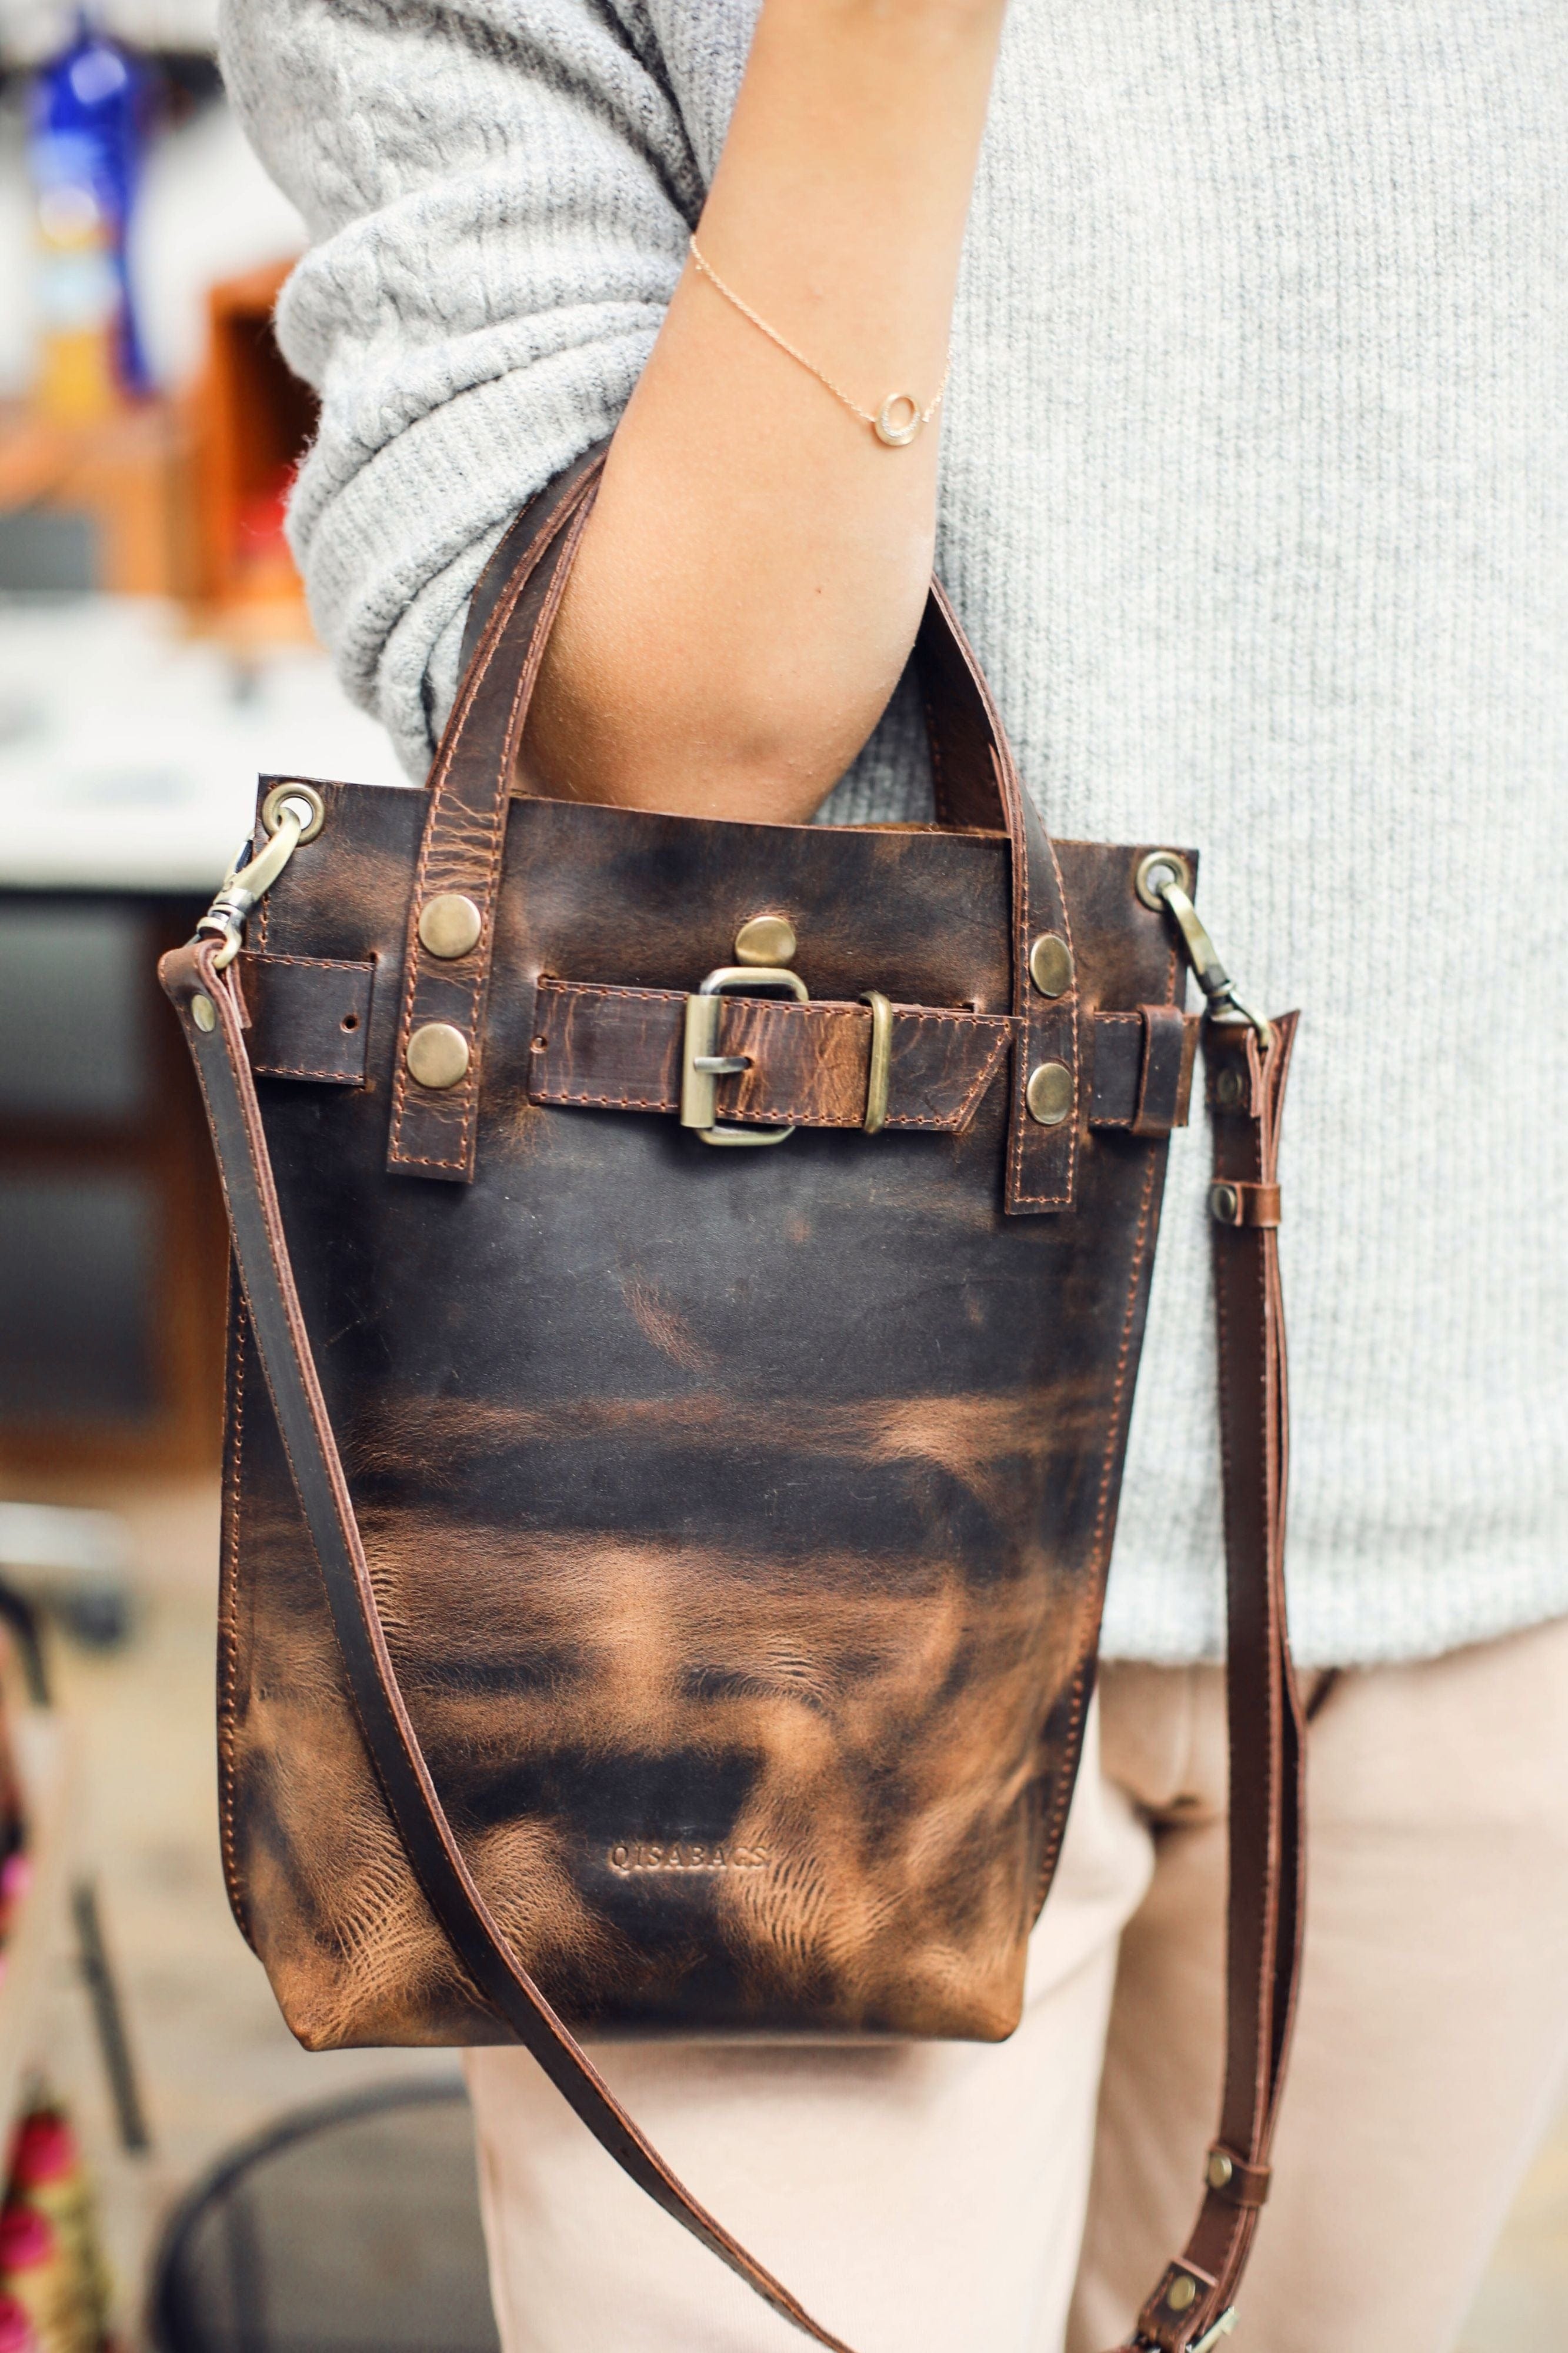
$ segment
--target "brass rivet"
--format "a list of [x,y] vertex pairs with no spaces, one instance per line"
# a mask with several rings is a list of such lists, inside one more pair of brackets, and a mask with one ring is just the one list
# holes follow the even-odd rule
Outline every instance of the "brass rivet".
[[1047,998],[1058,998],[1071,987],[1074,976],[1074,960],[1068,942],[1056,933],[1045,933],[1035,940],[1029,953],[1029,971],[1036,988]]
[[483,925],[479,909],[468,897],[452,892],[433,896],[422,908],[416,927],[420,943],[430,955],[442,959],[458,958],[469,953],[479,941]]
[[418,1084],[435,1090],[445,1090],[458,1084],[467,1074],[470,1058],[468,1041],[461,1031],[448,1023],[426,1023],[412,1032],[405,1053],[406,1070]]
[[787,919],[779,915],[763,914],[752,918],[742,926],[735,938],[734,952],[738,962],[752,965],[786,966],[795,955],[798,943],[795,930]]
[[1235,1107],[1241,1103],[1244,1092],[1244,1083],[1241,1072],[1233,1067],[1228,1067],[1221,1071],[1215,1083],[1216,1101],[1227,1107]]
[[1198,2293],[1196,2283],[1186,2274],[1178,2274],[1167,2288],[1164,2302],[1170,2310],[1179,2313],[1189,2308],[1195,2300]]
[[1206,2178],[1210,2187],[1217,2190],[1226,2189],[1234,2178],[1235,2168],[1231,2157],[1221,2151],[1214,2151],[1209,2156],[1206,2171]]
[[1074,1095],[1073,1077],[1066,1064],[1052,1060],[1037,1066],[1030,1074],[1026,1084],[1026,1098],[1029,1114],[1037,1123],[1046,1126],[1055,1126],[1066,1120],[1072,1109]]
[[1209,1197],[1210,1215],[1218,1222],[1228,1225],[1236,1224],[1239,1205],[1239,1197],[1234,1186],[1222,1182],[1216,1182],[1211,1186]]
[[191,1006],[192,1017],[197,1028],[205,1033],[214,1032],[216,1020],[216,1009],[210,998],[205,994],[197,994],[193,998]]

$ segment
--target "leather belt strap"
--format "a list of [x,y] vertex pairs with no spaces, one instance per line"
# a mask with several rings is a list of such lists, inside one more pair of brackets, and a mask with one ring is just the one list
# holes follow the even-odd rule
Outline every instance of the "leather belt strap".
[[[472,1875],[434,1784],[397,1680],[299,1301],[245,1039],[243,1009],[231,976],[214,970],[215,944],[200,941],[166,955],[160,971],[193,1055],[213,1134],[240,1282],[367,1749],[415,1876],[473,1986],[526,2047],[604,2148],[638,2186],[779,2313],[830,2353],[850,2353],[689,2194],[636,2126],[509,1946]],[[1292,2015],[1300,1937],[1300,1714],[1285,1638],[1282,1562],[1286,1426],[1283,1335],[1274,1228],[1215,1226],[1229,1603],[1228,1689],[1232,1794],[1227,2072],[1217,2155],[1253,2192],[1265,2176]],[[1257,2203],[1210,2187],[1184,2255],[1167,2271],[1137,2323],[1138,2353],[1194,2353],[1226,2313],[1256,2228]],[[1267,1057],[1250,1029],[1208,1027],[1215,1180],[1272,1185],[1294,1016],[1276,1025]]]
[[[679,1108],[681,1044],[687,997],[677,991],[543,979],[537,986],[530,1096],[540,1103],[668,1113]],[[872,1015],[862,1005],[737,996],[722,1000],[718,1051],[748,1060],[749,1069],[720,1081],[718,1115],[724,1123],[850,1128],[863,1125],[868,1102]],[[890,1010],[886,1129],[963,1133],[1002,1066],[1017,1027],[1011,1016],[894,1004]],[[1089,1115],[1093,1125],[1126,1125],[1138,1134],[1159,1134],[1185,1122],[1199,1022],[1167,1006],[1137,1013],[1094,1016],[1086,1020],[1092,1042]]]

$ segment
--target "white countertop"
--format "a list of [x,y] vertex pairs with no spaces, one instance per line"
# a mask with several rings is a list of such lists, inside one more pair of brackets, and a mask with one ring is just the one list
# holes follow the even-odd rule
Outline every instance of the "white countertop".
[[216,888],[250,825],[259,772],[380,784],[405,783],[384,732],[342,696],[323,653],[309,648],[269,652],[247,672],[220,646],[188,636],[179,612],[152,600],[99,597],[54,605],[0,603],[0,887],[196,892]]

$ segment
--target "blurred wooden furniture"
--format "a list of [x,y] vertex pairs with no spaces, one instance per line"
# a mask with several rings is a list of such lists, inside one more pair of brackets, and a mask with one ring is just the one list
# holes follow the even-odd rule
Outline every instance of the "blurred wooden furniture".
[[317,404],[313,394],[289,368],[279,350],[270,322],[279,292],[292,263],[281,260],[214,286],[210,291],[208,355],[190,407],[197,486],[198,598],[206,625],[247,641],[295,640],[310,635],[301,586],[282,533],[284,502],[294,471],[316,428]]
[[[0,408],[0,516],[37,510],[50,515],[80,515],[89,526],[92,580],[47,580],[42,585],[93,586],[116,594],[186,597],[197,589],[196,554],[192,530],[193,438],[189,417],[176,406],[155,402],[93,425],[65,425],[40,418],[20,404]],[[25,577],[6,584],[26,588]]]
[[[207,356],[202,374],[188,396],[134,406],[103,421],[71,426],[40,417],[23,403],[0,406],[0,586],[85,589],[174,598],[185,605],[194,624],[244,649],[310,640],[302,587],[282,533],[284,503],[292,475],[316,427],[317,401],[282,360],[271,328],[272,307],[291,263],[284,260],[248,271],[210,289]],[[35,577],[28,577],[29,551],[37,548]],[[71,539],[68,526],[79,521],[86,532]],[[4,559],[8,533],[15,560]]]
[[190,934],[198,903],[119,895],[0,891],[0,1492],[22,1499],[73,1501],[86,1475],[180,1472],[214,1466],[217,1454],[226,1248],[199,1103],[155,983],[156,955]]

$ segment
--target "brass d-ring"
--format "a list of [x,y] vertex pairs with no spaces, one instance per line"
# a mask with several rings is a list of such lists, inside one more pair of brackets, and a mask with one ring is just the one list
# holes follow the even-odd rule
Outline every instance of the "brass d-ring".
[[886,996],[876,990],[864,991],[861,1000],[871,1009],[871,1029],[866,1107],[862,1124],[865,1134],[875,1135],[883,1129],[887,1117],[891,1046],[891,1003]]

